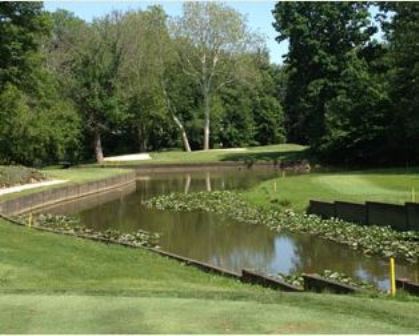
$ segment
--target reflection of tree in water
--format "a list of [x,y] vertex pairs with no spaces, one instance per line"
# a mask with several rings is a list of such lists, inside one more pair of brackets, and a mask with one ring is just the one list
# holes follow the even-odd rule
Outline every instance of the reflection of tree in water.
[[[377,283],[388,279],[388,262],[378,257],[368,257],[359,252],[337,243],[306,234],[294,234],[289,236],[293,238],[294,246],[294,252],[298,257],[293,260],[294,267],[289,273],[300,272],[320,272],[326,269],[345,273],[352,277]],[[398,276],[406,276],[413,277],[417,270],[417,266],[399,264],[397,268]]]
[[174,214],[175,221],[166,227],[167,230],[162,238],[162,247],[168,250],[186,256],[197,259],[230,269],[239,270],[244,267],[256,268],[260,265],[268,263],[274,258],[274,233],[261,225],[255,225],[241,224],[225,218],[211,214],[198,212],[183,214]]

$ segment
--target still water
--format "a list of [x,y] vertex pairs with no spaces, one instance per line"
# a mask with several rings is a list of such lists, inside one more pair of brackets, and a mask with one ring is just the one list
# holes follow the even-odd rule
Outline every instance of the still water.
[[[264,226],[240,223],[231,218],[227,218],[209,213],[199,212],[176,212],[147,209],[141,205],[141,201],[156,195],[174,192],[189,192],[207,190],[234,190],[248,188],[264,180],[275,177],[278,172],[266,170],[246,170],[205,171],[190,173],[155,174],[140,177],[135,184],[113,192],[90,197],[53,207],[43,211],[58,214],[71,214],[80,216],[83,225],[99,230],[105,230],[111,228],[126,232],[134,231],[140,229],[161,234],[160,246],[164,250],[238,272],[244,268],[262,271],[268,273],[320,272],[326,269],[343,272],[353,277],[373,282],[383,289],[388,289],[388,261],[375,257],[368,257],[343,245],[325,240],[306,234],[276,233]],[[414,281],[419,281],[419,266],[397,264],[397,276],[409,278]]]

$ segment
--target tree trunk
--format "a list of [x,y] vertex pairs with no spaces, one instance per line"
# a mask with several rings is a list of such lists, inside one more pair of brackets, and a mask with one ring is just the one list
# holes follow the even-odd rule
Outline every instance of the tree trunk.
[[176,124],[180,130],[184,146],[186,152],[191,152],[191,149],[190,144],[188,139],[187,134],[182,124],[178,118],[173,114],[173,118]]
[[189,141],[187,135],[186,131],[183,125],[176,115],[176,109],[171,103],[170,98],[169,98],[166,90],[164,84],[162,86],[168,110],[169,110],[175,123],[178,127],[181,133],[182,139],[184,146],[186,152],[191,152],[191,149]]
[[208,92],[204,92],[204,119],[205,117],[204,124],[204,145],[203,149],[205,150],[209,150],[210,146],[209,142],[210,138],[210,107],[209,96]]
[[94,138],[94,147],[96,159],[97,162],[99,163],[103,162],[104,158],[102,145],[101,142],[101,137],[100,132],[97,128],[95,131]]
[[147,148],[147,141],[144,130],[143,130],[141,126],[139,126],[138,129],[138,134],[139,148],[139,152],[142,153],[146,152]]

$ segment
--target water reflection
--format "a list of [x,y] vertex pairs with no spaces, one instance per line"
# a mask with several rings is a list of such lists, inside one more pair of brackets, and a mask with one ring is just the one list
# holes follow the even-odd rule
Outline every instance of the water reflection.
[[[374,282],[382,288],[388,288],[388,266],[386,261],[375,257],[367,257],[358,252],[336,243],[323,240],[311,235],[272,232],[264,226],[239,223],[229,218],[201,212],[180,213],[147,209],[141,206],[141,201],[155,195],[175,191],[184,192],[237,189],[249,188],[262,180],[274,177],[278,174],[274,171],[236,170],[221,171],[206,171],[190,173],[156,174],[140,177],[136,186],[104,196],[97,196],[95,201],[80,200],[69,204],[51,208],[49,212],[62,213],[78,213],[84,225],[100,230],[112,228],[127,232],[141,229],[162,233],[161,246],[165,250],[236,271],[246,268],[264,271],[269,273],[320,272],[326,269],[344,272],[352,276]],[[418,281],[419,266],[398,264],[396,275]]]

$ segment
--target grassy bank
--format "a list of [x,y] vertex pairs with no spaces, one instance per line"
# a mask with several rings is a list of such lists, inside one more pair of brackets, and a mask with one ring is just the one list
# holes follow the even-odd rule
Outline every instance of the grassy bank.
[[307,147],[294,144],[281,144],[279,145],[261,146],[244,148],[240,151],[236,151],[217,149],[206,151],[194,151],[189,153],[182,151],[177,151],[155,152],[150,153],[151,160],[119,162],[106,162],[102,165],[109,166],[113,166],[122,164],[127,165],[160,164],[187,163],[201,163],[223,161],[259,162],[271,162],[283,160],[284,161],[296,160],[305,158],[307,155],[306,151]]
[[339,200],[356,202],[377,201],[395,203],[403,203],[408,201],[412,201],[412,188],[414,191],[415,202],[419,201],[419,168],[414,169],[390,169],[327,173],[318,173],[294,176],[286,176],[263,182],[254,188],[243,193],[243,194],[250,203],[261,206],[281,205],[284,207],[290,207],[298,211],[303,211],[308,205],[310,199],[329,201]]
[[41,172],[33,168],[29,168],[22,166],[10,166],[0,165],[0,188],[5,188],[17,185],[20,185],[28,183],[39,182],[45,180],[46,176]]
[[0,322],[0,333],[133,333],[282,333],[348,333],[413,333],[419,330],[417,315],[419,300],[412,298],[406,301],[378,298],[309,294],[288,294],[243,284],[236,281],[204,273],[140,249],[131,249],[46,233],[12,225],[0,220]]
[[[76,184],[83,183],[91,181],[103,179],[121,174],[127,173],[127,169],[113,168],[109,168],[105,169],[99,168],[73,168],[71,169],[45,169],[40,171],[45,178],[50,179],[58,179],[67,181],[64,185],[64,183],[51,186],[40,187],[26,190],[19,192],[4,195],[0,197],[0,201],[8,199],[12,199],[20,196],[38,192],[43,190],[61,187],[66,184]],[[14,169],[11,166],[10,169]]]
[[105,169],[97,168],[73,168],[71,169],[51,169],[43,170],[44,174],[45,174],[50,178],[60,179],[67,180],[71,183],[81,183],[107,178],[128,172],[126,169],[112,168]]

